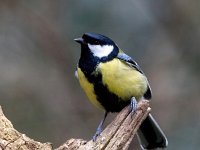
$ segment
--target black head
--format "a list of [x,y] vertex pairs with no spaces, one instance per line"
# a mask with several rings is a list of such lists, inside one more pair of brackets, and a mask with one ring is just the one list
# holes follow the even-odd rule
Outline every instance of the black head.
[[105,57],[107,57],[114,52],[114,53],[118,53],[118,48],[116,44],[109,38],[103,35],[94,33],[87,33],[83,34],[82,38],[78,38],[74,40],[82,45],[82,50],[88,49],[86,50],[88,50],[95,56],[100,58]]
[[81,44],[85,44],[98,45],[102,45],[100,46],[107,45],[115,45],[115,43],[109,38],[103,35],[94,33],[86,33],[84,34],[83,34],[82,38],[79,38],[75,39],[75,41]]

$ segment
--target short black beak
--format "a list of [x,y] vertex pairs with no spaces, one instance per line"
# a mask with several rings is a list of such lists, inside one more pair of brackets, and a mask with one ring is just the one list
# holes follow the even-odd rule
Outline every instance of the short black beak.
[[73,40],[81,44],[84,44],[85,42],[83,38],[77,38]]

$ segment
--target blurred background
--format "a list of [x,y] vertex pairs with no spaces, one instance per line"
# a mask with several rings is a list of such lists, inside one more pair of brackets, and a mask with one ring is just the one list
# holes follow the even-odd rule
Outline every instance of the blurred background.
[[[10,0],[5,1],[1,0],[0,3],[0,102],[6,115],[12,122],[16,129],[41,142],[51,142],[56,147],[70,138],[82,138],[86,140],[90,139],[94,133],[99,122],[103,115],[103,111],[99,110],[92,106],[80,87],[78,81],[74,76],[74,72],[80,55],[80,46],[72,40],[81,36],[85,32],[94,32],[106,35],[114,40],[124,51],[135,59],[140,65],[147,76],[151,85],[153,92],[153,98],[151,102],[152,112],[169,139],[169,150],[192,150],[199,149],[200,129],[200,102],[199,98],[200,94],[200,71],[199,67],[200,59],[200,1],[178,0],[171,1],[141,0],[140,1],[132,0],[123,1],[119,0],[111,1],[103,0],[99,1],[85,0],[80,1],[70,0],[59,0],[55,1],[51,0],[36,1],[18,0],[14,1]],[[130,149],[140,149],[135,137]],[[116,114],[108,116],[108,124]]]

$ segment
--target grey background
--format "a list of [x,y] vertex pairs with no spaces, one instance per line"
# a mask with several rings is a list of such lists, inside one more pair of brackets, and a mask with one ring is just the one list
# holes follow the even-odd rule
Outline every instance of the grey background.
[[[44,142],[48,141],[53,143],[55,147],[61,144],[70,138],[82,138],[88,140],[92,137],[99,122],[102,117],[103,112],[92,106],[80,87],[78,82],[74,75],[75,68],[80,54],[80,46],[73,41],[74,38],[79,37],[85,32],[96,32],[109,36],[128,54],[138,62],[147,76],[151,85],[153,92],[153,98],[151,102],[152,112],[169,139],[169,150],[198,149],[200,136],[199,83],[200,68],[199,70],[200,42],[200,2],[196,0],[178,0],[170,1],[142,0],[138,1],[134,0],[120,1],[122,0],[109,1],[103,0],[99,1],[85,0],[80,1],[74,0],[45,0],[41,1],[19,0],[14,1],[10,0],[5,1],[1,0],[0,3],[0,102],[6,115],[18,130],[39,141]],[[134,140],[130,149],[139,149],[137,140]],[[107,124],[111,121],[115,114],[108,116]]]

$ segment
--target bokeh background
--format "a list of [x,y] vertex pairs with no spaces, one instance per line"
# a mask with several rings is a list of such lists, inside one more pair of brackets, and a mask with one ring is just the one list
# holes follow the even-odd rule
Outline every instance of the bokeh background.
[[[72,0],[45,0],[41,1],[37,0],[32,1],[22,0],[0,0],[0,102],[6,115],[12,122],[16,129],[41,142],[52,142],[56,147],[70,138],[82,138],[87,140],[91,138],[94,133],[99,122],[103,115],[102,111],[95,108],[90,103],[80,87],[78,81],[74,76],[74,72],[80,55],[80,46],[72,40],[79,37],[85,32],[97,32],[111,37],[124,51],[135,59],[140,65],[148,77],[150,83],[153,90],[153,98],[151,102],[152,112],[169,139],[169,150],[192,150],[199,149],[200,141],[200,102],[199,98],[200,94],[200,71],[199,67],[200,59],[200,1],[190,0],[159,1],[153,0],[129,0],[125,1],[119,0],[111,1],[103,0],[99,1],[85,0],[80,1]],[[129,149],[140,149],[136,138]],[[107,121],[109,123],[115,115],[111,115]]]

